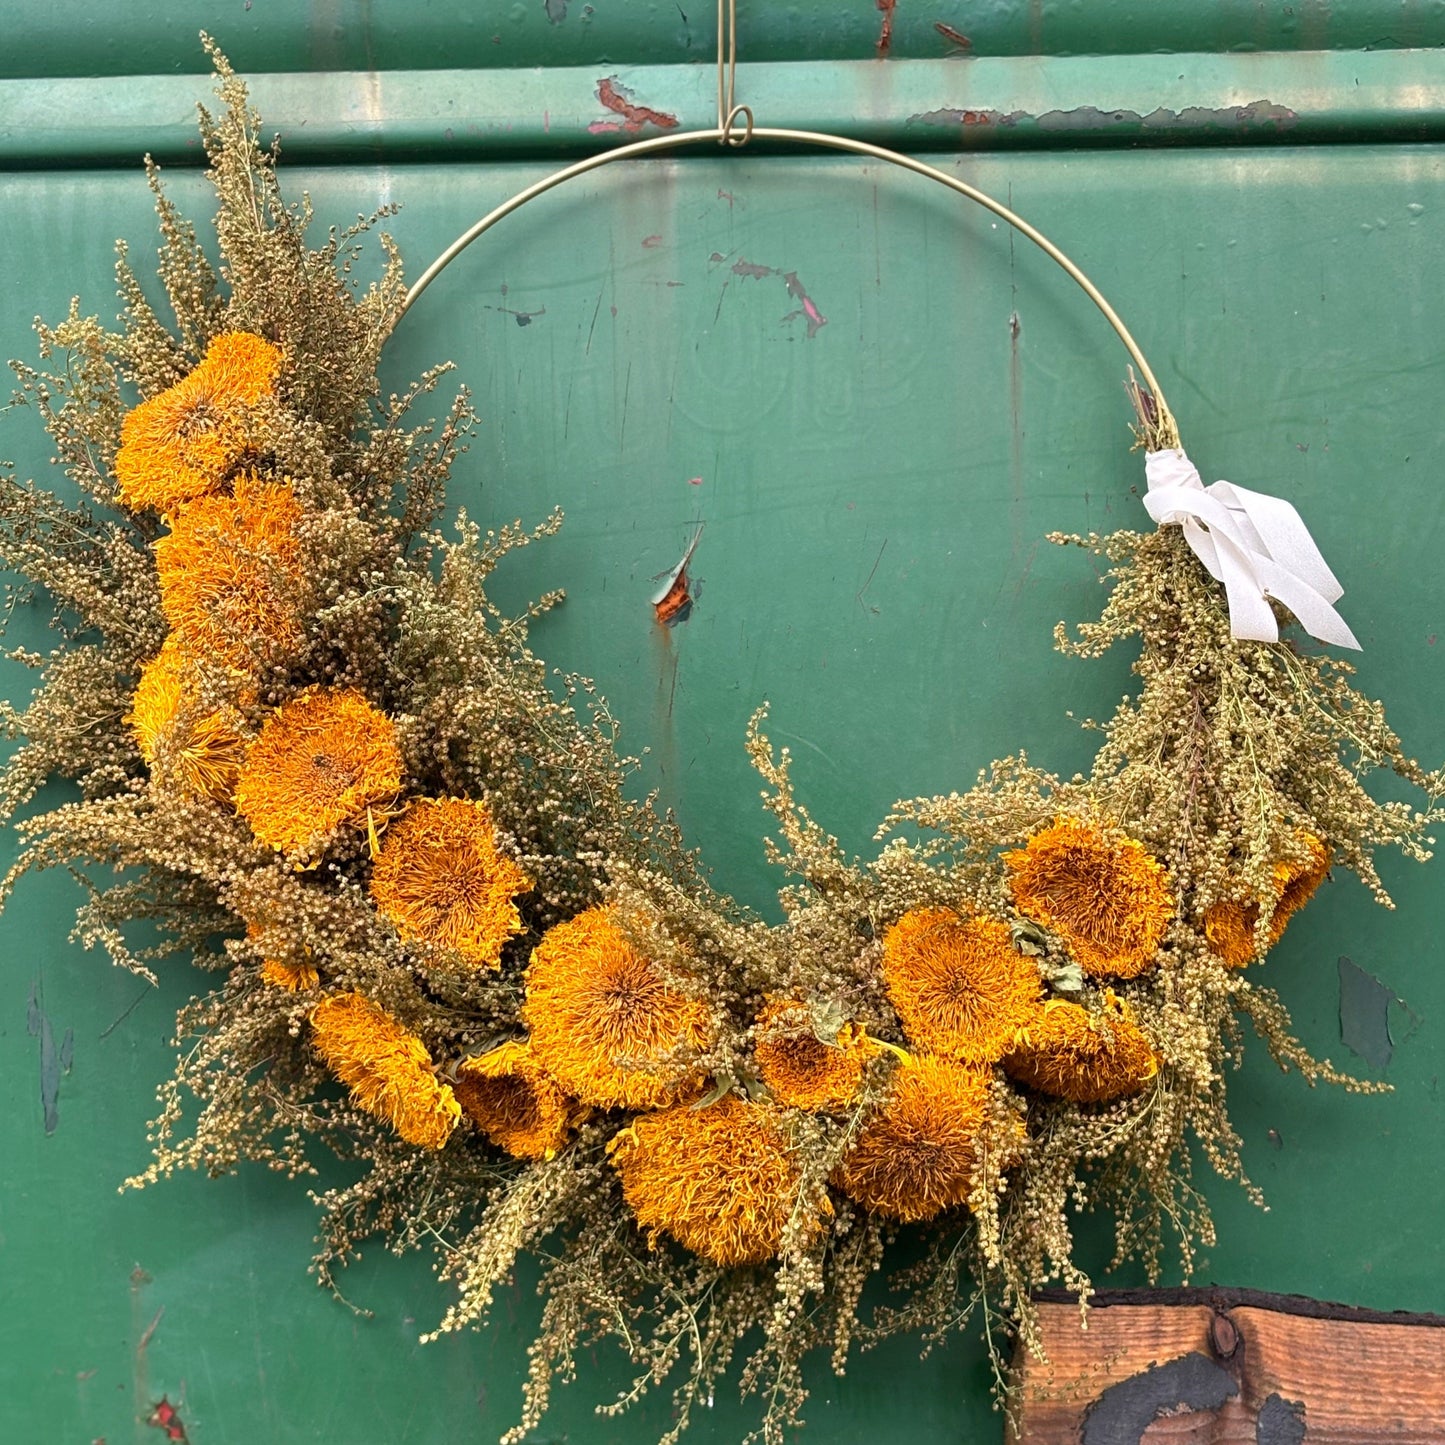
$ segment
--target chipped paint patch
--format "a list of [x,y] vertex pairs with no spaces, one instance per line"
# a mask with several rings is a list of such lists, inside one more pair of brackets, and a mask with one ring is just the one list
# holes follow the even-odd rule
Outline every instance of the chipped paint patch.
[[1221,107],[1187,107],[1176,111],[1160,106],[1145,114],[1128,108],[1104,109],[1091,105],[1032,114],[1022,110],[1010,111],[945,107],[911,115],[909,124],[940,126],[1030,128],[1049,134],[1106,134],[1114,131],[1149,134],[1214,132],[1255,133],[1277,133],[1289,130],[1299,121],[1295,110],[1262,98],[1244,105]]
[[876,7],[882,15],[879,37],[875,47],[878,58],[887,59],[890,52],[893,36],[894,14],[898,0],[876,0]]
[[[1383,1069],[1390,1063],[1395,1045],[1399,1042],[1392,1027],[1392,1015],[1398,1008],[1412,1024],[1418,1021],[1408,1005],[1380,980],[1345,956],[1338,958],[1339,994],[1339,1013],[1341,1037],[1346,1046],[1376,1069]],[[1414,1030],[1408,1024],[1403,1038]]]
[[[827,324],[827,317],[823,315],[799,278],[797,271],[789,271],[750,262],[740,256],[730,267],[732,274],[745,279],[781,278],[789,295],[799,303],[798,307],[781,318],[784,324],[801,318],[806,320],[806,334],[808,339],[815,338],[819,330]],[[711,264],[723,264],[727,259],[721,252],[713,252],[709,258]]]
[[674,129],[680,124],[676,116],[635,102],[629,89],[625,87],[614,77],[603,77],[597,84],[597,98],[605,108],[621,118],[620,120],[600,120],[592,122],[588,127],[589,133],[596,134],[623,132],[636,133],[650,125],[662,129]]
[[947,54],[952,55],[972,51],[972,43],[971,39],[953,27],[941,21],[935,21],[934,26],[935,31],[952,47]]
[[27,1006],[27,1033],[40,1041],[39,1073],[44,1130],[47,1135],[53,1134],[58,1126],[58,1095],[61,1077],[70,1073],[73,1061],[74,1038],[72,1029],[67,1029],[57,1049],[50,1019],[44,1009],[40,981],[37,977],[32,983]]

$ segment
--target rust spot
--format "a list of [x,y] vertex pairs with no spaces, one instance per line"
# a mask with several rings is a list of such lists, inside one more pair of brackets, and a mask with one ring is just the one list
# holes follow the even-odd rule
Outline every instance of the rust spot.
[[699,524],[680,561],[670,571],[653,578],[663,583],[651,600],[657,622],[669,628],[687,620],[695,600],[691,590],[688,569],[701,538],[703,527]]
[[957,50],[967,51],[972,49],[972,42],[968,37],[946,23],[939,21],[934,23],[934,27],[938,34]]
[[676,128],[679,124],[678,117],[634,102],[631,91],[619,83],[616,77],[605,77],[598,81],[597,98],[606,109],[621,117],[619,121],[598,120],[588,125],[589,132],[596,134],[622,131],[637,132],[649,124],[662,129]]
[[875,47],[879,59],[886,59],[890,53],[893,35],[893,23],[897,0],[876,0],[877,9],[882,13],[882,19],[879,37]]

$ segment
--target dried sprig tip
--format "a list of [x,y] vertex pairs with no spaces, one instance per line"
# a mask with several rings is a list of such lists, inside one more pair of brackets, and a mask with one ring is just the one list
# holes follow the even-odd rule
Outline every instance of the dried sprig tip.
[[492,816],[483,804],[458,799],[418,800],[387,832],[371,881],[371,894],[380,912],[391,921],[404,941],[454,951],[469,967],[498,967],[503,945],[524,927],[513,899],[533,886],[523,868],[498,850]]
[[755,1061],[761,1078],[780,1104],[821,1113],[846,1109],[857,1095],[868,1059],[879,1051],[861,1027],[852,1022],[830,1022],[821,1035],[816,1011],[798,1000],[773,999],[759,1016],[756,1025]]
[[800,1176],[781,1111],[775,1106],[728,1095],[707,1108],[679,1105],[637,1118],[613,1139],[608,1150],[621,1178],[623,1196],[639,1222],[653,1236],[664,1231],[688,1249],[723,1266],[759,1264],[777,1255],[787,1223],[798,1201]]
[[1158,1059],[1127,1003],[1107,990],[1098,1011],[1092,1012],[1074,1003],[1056,999],[1048,1001],[1022,1033],[1014,1051],[1002,1061],[1011,1078],[1038,1091],[1082,1103],[1098,1103],[1137,1093],[1158,1072]]
[[304,640],[300,619],[305,584],[299,531],[304,512],[288,485],[247,475],[237,480],[233,494],[202,498],[183,507],[174,518],[172,532],[154,544],[162,608],[180,646],[192,656],[211,659],[242,669],[295,655]]
[[706,1005],[679,992],[624,936],[609,909],[598,906],[550,929],[534,952],[526,972],[526,995],[521,1014],[537,1058],[565,1090],[582,1101],[599,1107],[660,1108],[701,1085],[694,1059],[709,1045],[711,1033]]
[[1085,972],[1094,976],[1133,978],[1151,967],[1175,907],[1167,876],[1161,864],[1137,840],[1109,836],[1098,828],[1071,818],[1062,818],[1029,838],[1023,848],[1004,854],[1014,901],[1020,912],[1056,933]]
[[370,807],[389,805],[401,788],[402,762],[393,723],[355,690],[311,689],[283,705],[267,721],[246,755],[235,791],[235,805],[260,841],[288,855],[309,856],[320,850],[341,826],[366,824]]
[[362,1109],[390,1122],[403,1139],[422,1148],[439,1149],[445,1145],[461,1114],[451,1088],[437,1078],[429,1056],[420,1039],[377,1005],[358,993],[332,995],[318,1003],[311,1016],[314,1047],[338,1078],[350,1088],[354,1100]]
[[282,358],[280,350],[260,337],[244,332],[228,332],[213,338],[203,361],[178,383],[139,404],[124,417],[114,468],[121,503],[134,510],[153,508],[166,514],[188,501],[216,490],[252,445],[252,408],[273,393]]
[[[1297,857],[1276,862],[1272,870],[1279,898],[1268,918],[1264,948],[1272,948],[1280,940],[1291,917],[1307,903],[1328,873],[1332,862],[1331,850],[1316,835],[1300,830],[1295,839],[1300,851]],[[1261,951],[1257,931],[1261,908],[1259,902],[1223,899],[1210,906],[1205,915],[1204,932],[1210,946],[1229,968],[1241,968],[1253,961]]]
[[903,1222],[924,1221],[951,1207],[967,1203],[973,1186],[990,1105],[989,1073],[939,1057],[920,1055],[899,1066],[882,1106],[865,1127],[833,1179],[848,1197],[870,1210]]
[[513,1156],[529,1159],[551,1159],[563,1147],[585,1109],[567,1095],[538,1063],[528,1043],[512,1040],[481,1055],[464,1060],[456,1067],[453,1088],[461,1108],[493,1143]]
[[1038,966],[1015,948],[1007,924],[983,916],[962,916],[948,908],[911,910],[903,915],[886,934],[881,967],[888,994],[910,1041],[921,1049],[979,1065],[997,1061],[1010,1049],[1018,1031],[1036,1010],[1043,991]]
[[161,782],[173,781],[184,793],[222,801],[230,799],[246,744],[241,732],[242,718],[232,708],[205,710],[198,695],[195,665],[170,635],[155,658],[143,667],[125,722],[131,727],[142,757]]

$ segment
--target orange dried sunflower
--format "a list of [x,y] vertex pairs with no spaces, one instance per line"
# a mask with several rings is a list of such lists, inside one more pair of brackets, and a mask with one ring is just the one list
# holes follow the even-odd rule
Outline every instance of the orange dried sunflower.
[[157,655],[143,666],[125,723],[131,727],[142,757],[155,775],[174,780],[183,792],[225,802],[232,794],[245,746],[240,715],[232,708],[204,711],[199,703],[194,669],[171,634]]
[[270,716],[246,754],[235,790],[235,806],[260,841],[288,855],[313,855],[342,825],[367,823],[372,807],[389,805],[401,788],[402,762],[393,723],[356,691],[314,688],[292,699]]
[[989,1112],[989,1073],[940,1057],[920,1054],[898,1068],[883,1104],[864,1128],[834,1176],[834,1183],[850,1198],[870,1210],[904,1222],[927,1220],[947,1208],[966,1203],[973,1184]]
[[422,1040],[362,994],[354,992],[329,996],[316,1005],[311,1015],[314,1046],[337,1077],[350,1088],[354,1100],[362,1109],[390,1122],[405,1141],[438,1150],[446,1143],[461,1114],[451,1087],[438,1079]]
[[[1332,860],[1331,851],[1323,841],[1311,833],[1302,830],[1295,836],[1304,856],[1295,862],[1280,860],[1274,864],[1273,873],[1278,892],[1278,900],[1269,918],[1265,948],[1272,948],[1279,941],[1291,917],[1307,903],[1328,873]],[[1231,968],[1241,968],[1254,961],[1260,951],[1255,937],[1261,909],[1258,903],[1224,898],[1205,911],[1204,934],[1216,954]]]
[[1020,912],[1058,934],[1084,972],[1096,976],[1135,977],[1151,966],[1175,907],[1164,868],[1138,841],[1109,837],[1096,827],[1071,818],[1062,818],[1029,838],[1023,849],[1004,854],[1014,900]]
[[563,1145],[586,1108],[567,1096],[536,1060],[528,1043],[513,1041],[462,1062],[456,1069],[453,1088],[461,1108],[493,1143],[513,1156],[530,1159],[551,1159]]
[[317,969],[309,963],[290,963],[276,959],[265,959],[262,966],[262,978],[268,983],[291,992],[308,991],[318,986],[320,977]]
[[134,511],[149,507],[165,513],[188,501],[216,490],[253,444],[251,408],[273,393],[282,358],[280,350],[259,336],[232,331],[213,338],[203,361],[178,383],[135,407],[124,419],[114,466],[120,501]]
[[180,509],[170,533],[154,543],[162,609],[181,647],[193,656],[210,658],[240,669],[293,655],[304,642],[300,619],[305,583],[299,531],[304,512],[289,486],[248,475],[237,479],[233,494],[201,498]]
[[881,967],[888,994],[910,1041],[925,1051],[941,1053],[970,1064],[988,1064],[1002,1057],[1038,1004],[1043,988],[1037,966],[1014,947],[1007,924],[981,916],[963,917],[947,907],[906,912],[886,934]]
[[799,1000],[771,999],[758,1018],[754,1057],[762,1080],[781,1104],[820,1113],[847,1108],[857,1094],[867,1061],[878,1049],[859,1025],[846,1021],[837,1028],[832,1044],[819,1039],[812,1011]]
[[1074,1003],[1056,999],[1048,1001],[1022,1033],[1014,1051],[1003,1060],[1005,1071],[1015,1080],[1038,1091],[1082,1103],[1098,1103],[1138,1092],[1158,1071],[1158,1059],[1127,1003],[1107,991],[1101,1008],[1095,1014]]
[[492,816],[482,804],[458,799],[419,800],[388,830],[371,879],[371,894],[380,912],[391,921],[404,941],[455,950],[472,968],[498,967],[504,942],[523,930],[521,918],[513,898],[534,886],[520,866],[498,851]]
[[689,1060],[708,1046],[711,1032],[705,1004],[672,988],[655,965],[633,947],[619,928],[610,909],[596,906],[549,930],[532,955],[526,974],[526,995],[521,1012],[536,1057],[568,1093],[596,1107],[661,1108],[701,1084],[700,1076]]
[[776,1106],[729,1095],[705,1109],[682,1104],[636,1118],[609,1143],[609,1153],[621,1179],[623,1196],[640,1224],[653,1238],[663,1231],[693,1252],[724,1266],[759,1264],[775,1256],[796,1202],[801,1174],[791,1153],[782,1113]]

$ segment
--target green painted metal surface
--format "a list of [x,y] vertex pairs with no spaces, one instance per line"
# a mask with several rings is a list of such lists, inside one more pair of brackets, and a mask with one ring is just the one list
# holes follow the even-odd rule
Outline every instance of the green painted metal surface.
[[[758,843],[765,824],[741,747],[746,716],[764,698],[815,815],[859,852],[895,797],[965,786],[990,758],[1020,748],[1058,770],[1086,767],[1092,749],[1074,719],[1103,713],[1128,684],[1126,658],[1070,663],[1049,649],[1053,622],[1088,615],[1103,598],[1088,558],[1044,543],[1046,531],[1146,525],[1119,386],[1125,358],[1112,335],[1060,272],[984,214],[914,178],[835,157],[739,155],[650,162],[581,180],[516,215],[459,260],[402,323],[385,364],[390,385],[448,356],[477,393],[485,423],[458,474],[454,501],[488,522],[567,509],[562,537],[513,558],[498,587],[510,603],[563,584],[569,600],[535,635],[553,665],[592,673],[719,885],[768,910],[773,886]],[[155,993],[66,942],[77,890],[64,876],[26,880],[0,924],[0,1070],[6,1167],[0,1177],[0,1439],[159,1440],[143,1418],[162,1393],[181,1405],[194,1445],[485,1441],[511,1422],[537,1304],[524,1277],[482,1335],[417,1346],[447,1298],[422,1261],[372,1251],[344,1282],[363,1319],[306,1280],[312,1220],[303,1187],[254,1170],[119,1196],[115,1185],[145,1161],[144,1128],[176,1003],[204,981],[175,968]],[[1296,500],[1347,590],[1342,608],[1366,647],[1359,668],[1410,746],[1432,761],[1445,754],[1445,611],[1440,584],[1439,400],[1445,364],[1438,267],[1445,216],[1445,151],[1434,145],[1293,146],[1286,134],[1265,146],[978,154],[944,162],[1011,203],[1074,254],[1137,330],[1203,470]],[[1340,1059],[1336,958],[1344,952],[1400,996],[1391,1096],[1359,1100],[1279,1076],[1252,1040],[1231,1089],[1249,1164],[1272,1206],[1262,1214],[1226,1185],[1205,1181],[1221,1225],[1195,1280],[1299,1292],[1383,1308],[1445,1309],[1440,1232],[1444,889],[1436,867],[1387,869],[1400,909],[1382,912],[1349,880],[1325,887],[1266,965],[1310,1046]],[[7,353],[30,353],[30,317],[62,315],[72,293],[111,315],[111,237],[150,247],[149,201],[138,173],[18,166],[1,175],[0,337]],[[842,1382],[816,1371],[810,1437],[830,1442],[997,1440],[978,1345],[961,1342],[920,1363],[907,1341],[857,1359]],[[471,220],[546,168],[539,161],[457,165],[428,145],[428,158],[295,168],[323,223],[400,201],[394,229],[415,273]],[[625,1380],[604,1355],[558,1401],[538,1441],[645,1442],[666,1428],[663,1398],[618,1423],[595,1420],[589,1406]],[[700,520],[699,599],[690,622],[664,633],[650,619],[651,578],[675,561]],[[0,453],[43,475],[48,452],[28,412],[0,412]],[[74,1048],[48,1136],[39,1097],[45,1027]],[[1095,105],[1148,109],[1145,59],[1117,62]],[[691,1439],[710,1445],[741,1439],[749,1412],[722,1395]],[[1228,5],[1207,8],[1218,49],[1262,42]],[[851,80],[824,70],[813,104],[842,114]],[[194,215],[207,206],[198,175],[177,169],[172,191]],[[47,646],[43,606],[16,619],[14,643]],[[144,87],[116,100],[139,132],[147,125]],[[174,88],[156,86],[154,123],[177,124]],[[549,45],[580,17],[541,31],[541,0],[521,20]],[[15,697],[31,684],[11,663],[1,675]],[[1389,8],[1423,26],[1439,6]],[[1085,1234],[1091,1264],[1106,1258],[1097,1231]]]

